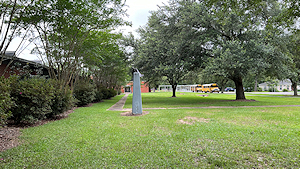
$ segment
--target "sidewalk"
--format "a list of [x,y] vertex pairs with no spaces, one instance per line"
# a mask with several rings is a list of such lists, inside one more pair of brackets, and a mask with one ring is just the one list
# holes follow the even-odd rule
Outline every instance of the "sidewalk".
[[108,109],[106,110],[117,111],[123,111],[123,106],[124,106],[126,101],[129,94],[130,93],[125,93],[125,97],[124,95],[118,102]]

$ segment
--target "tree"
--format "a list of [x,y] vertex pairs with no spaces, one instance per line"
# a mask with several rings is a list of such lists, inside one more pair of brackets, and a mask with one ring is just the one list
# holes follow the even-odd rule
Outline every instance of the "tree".
[[[135,66],[143,73],[148,81],[155,81],[157,78],[165,76],[172,87],[173,93],[172,97],[176,97],[176,93],[175,93],[177,85],[190,70],[201,67],[203,60],[206,56],[207,52],[203,49],[204,39],[201,39],[198,35],[195,39],[193,36],[196,30],[193,30],[188,27],[181,25],[182,14],[179,7],[180,7],[178,3],[174,1],[170,1],[169,6],[160,6],[159,10],[152,12],[147,24],[144,28],[140,28],[138,32],[140,33],[141,39],[138,44],[138,48],[136,48]],[[197,32],[200,34],[203,32]]]
[[121,19],[121,15],[125,13],[122,8],[124,5],[121,0],[101,0],[97,1],[91,0],[77,0],[73,1],[69,0],[63,0],[59,1],[53,0],[38,0],[26,14],[28,19],[34,27],[38,34],[40,41],[36,41],[36,47],[35,51],[45,57],[44,60],[49,67],[49,73],[52,78],[57,79],[60,83],[61,87],[71,85],[72,87],[77,77],[81,72],[84,59],[83,58],[87,56],[85,40],[90,36],[92,36],[92,31],[102,31],[112,29],[120,25],[127,24]]
[[188,73],[184,75],[183,80],[179,83],[184,85],[187,84],[185,85],[194,84],[200,84],[202,80],[202,78],[200,72],[201,74],[202,69],[198,68],[200,69],[196,69],[192,71],[186,72]]
[[128,73],[129,69],[128,64],[129,66],[128,58],[125,53],[125,49],[123,47],[122,43],[123,38],[121,34],[115,34],[107,32],[95,32],[95,36],[89,38],[86,42],[88,46],[94,44],[96,46],[89,49],[97,49],[91,52],[86,55],[89,56],[84,58],[85,67],[87,67],[90,73],[93,77],[94,82],[96,83],[98,87],[103,87],[107,88],[120,89],[121,85],[128,79]]
[[295,31],[297,32],[293,32],[289,37],[288,35],[287,47],[290,57],[292,60],[292,61],[289,65],[287,78],[288,77],[292,83],[292,87],[294,91],[294,96],[296,96],[298,95],[297,90],[298,92],[297,85],[299,84],[300,78],[300,40],[300,36],[299,31]]
[[[272,46],[273,38],[279,37],[272,34],[271,38],[267,35],[273,32],[268,32],[267,27],[270,23],[268,21],[280,14],[280,10],[276,1],[270,1],[259,8],[264,14],[257,13],[257,11],[252,11],[245,8],[243,1],[208,1],[210,3],[182,1],[182,3],[185,7],[186,14],[184,23],[187,24],[192,25],[192,28],[199,31],[204,30],[211,30],[207,36],[210,40],[211,50],[212,48],[211,57],[212,57],[207,64],[206,68],[211,74],[223,76],[232,80],[233,80],[236,86],[236,100],[245,99],[243,87],[243,78],[258,68],[268,73],[281,71],[275,68],[285,64],[283,64],[287,59],[285,55],[276,49],[276,46]],[[271,30],[276,30],[273,26]]]

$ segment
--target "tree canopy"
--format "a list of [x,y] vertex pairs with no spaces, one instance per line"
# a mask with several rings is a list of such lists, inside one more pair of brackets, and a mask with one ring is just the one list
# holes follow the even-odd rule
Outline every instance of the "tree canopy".
[[[141,68],[148,79],[164,76],[168,77],[168,81],[173,87],[173,93],[175,93],[176,86],[182,79],[186,73],[196,68],[205,68],[208,73],[212,76],[222,77],[231,79],[235,83],[236,89],[236,99],[245,99],[243,84],[243,79],[251,75],[260,76],[265,75],[283,77],[282,71],[287,70],[287,66],[289,59],[285,52],[279,49],[282,43],[281,39],[285,28],[280,22],[277,22],[279,17],[286,11],[285,4],[275,0],[267,1],[255,1],[251,2],[247,1],[194,1],[179,0],[175,1],[169,1],[168,5],[161,6],[157,11],[153,11],[148,21],[147,25],[139,30],[141,38],[136,53],[135,63],[138,68]],[[286,67],[281,69],[278,67]]]
[[57,80],[62,88],[70,86],[72,88],[79,76],[88,76],[92,75],[94,79],[104,87],[111,88],[119,88],[121,83],[125,81],[126,75],[128,64],[124,48],[120,45],[120,41],[123,37],[119,34],[112,32],[119,26],[130,24],[123,20],[122,16],[126,15],[124,8],[124,0],[37,0],[33,1],[17,0],[5,0],[0,2],[0,17],[1,21],[0,26],[0,55],[1,61],[6,50],[12,39],[17,35],[30,33],[27,40],[35,44],[36,47],[31,52],[39,55],[42,60],[48,67],[50,77]]
[[46,57],[45,62],[49,65],[51,77],[56,79],[61,82],[61,85],[64,86],[74,82],[76,78],[83,71],[82,66],[92,62],[91,60],[101,63],[107,57],[109,49],[111,53],[110,57],[115,57],[115,53],[119,53],[119,49],[106,44],[105,47],[105,41],[109,41],[116,38],[112,38],[111,30],[118,26],[128,24],[121,17],[125,12],[122,8],[124,5],[122,1],[118,0],[102,0],[98,1],[88,0],[80,0],[72,1],[66,0],[60,1],[52,0],[35,1],[30,10],[27,11],[26,16],[27,22],[33,25],[37,33],[38,38],[35,42],[36,45],[35,52],[39,53]]
[[137,53],[135,60],[135,64],[143,73],[148,80],[154,80],[163,77],[167,77],[167,81],[172,85],[173,93],[172,97],[176,97],[175,92],[177,85],[188,72],[200,67],[203,61],[207,56],[207,52],[204,48],[206,37],[194,36],[194,32],[199,35],[205,33],[191,29],[185,25],[182,25],[183,12],[178,9],[178,4],[174,2],[170,2],[169,6],[161,6],[159,10],[152,13],[146,26],[139,29],[141,39],[138,44]]

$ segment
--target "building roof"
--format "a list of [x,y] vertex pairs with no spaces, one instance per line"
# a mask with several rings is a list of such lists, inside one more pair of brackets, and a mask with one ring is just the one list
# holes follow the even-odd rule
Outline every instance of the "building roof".
[[39,60],[35,60],[33,61],[24,59],[16,57],[15,55],[15,51],[6,51],[3,57],[4,58],[3,61],[8,60],[14,59],[13,60],[21,62],[30,64],[38,67],[42,67],[46,68],[48,67],[41,63],[43,62]]

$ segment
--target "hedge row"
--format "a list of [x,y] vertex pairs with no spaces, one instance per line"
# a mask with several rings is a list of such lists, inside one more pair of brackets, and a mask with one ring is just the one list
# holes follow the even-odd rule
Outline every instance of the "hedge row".
[[7,120],[11,120],[15,123],[27,123],[32,124],[40,120],[48,118],[52,118],[61,113],[72,108],[76,104],[80,106],[104,99],[106,99],[116,95],[115,90],[100,88],[96,88],[94,84],[90,83],[78,83],[75,87],[73,94],[69,88],[61,88],[57,81],[51,79],[37,78],[28,78],[22,79],[16,76],[12,76],[6,79],[4,77],[0,77],[0,126],[6,124]]
[[75,86],[74,91],[74,95],[77,101],[77,106],[83,106],[93,102],[98,102],[104,99],[108,99],[117,95],[117,91],[113,89],[109,89],[102,87],[98,87],[91,81],[79,81]]

